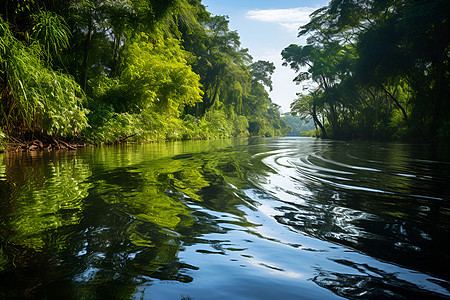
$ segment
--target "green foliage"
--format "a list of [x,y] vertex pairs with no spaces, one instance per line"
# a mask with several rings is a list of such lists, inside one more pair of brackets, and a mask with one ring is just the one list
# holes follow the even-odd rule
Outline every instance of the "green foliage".
[[32,38],[40,43],[44,48],[46,52],[47,57],[57,54],[61,50],[69,48],[70,31],[64,19],[60,16],[52,12],[48,11],[41,11],[32,17],[35,24],[32,30]]
[[7,24],[0,20],[0,70],[3,75],[2,82],[2,121],[7,131],[12,131],[16,128],[24,127],[31,131],[42,131],[47,134],[58,136],[75,136],[87,127],[86,111],[82,106],[82,101],[84,94],[77,83],[68,75],[51,70],[45,66],[41,58],[41,49],[38,44],[25,45],[13,37]]
[[287,135],[292,136],[299,136],[303,134],[303,132],[309,131],[314,129],[314,122],[311,120],[307,121],[303,119],[298,116],[294,116],[290,114],[286,114],[282,116],[282,121],[283,119],[286,123],[288,127],[289,125],[292,129],[292,132]]
[[[228,138],[234,136],[276,136],[286,134],[290,129],[280,118],[278,108],[273,105],[264,87],[272,88],[271,76],[274,71],[273,63],[262,61],[252,63],[248,50],[241,48],[239,34],[229,29],[228,17],[211,15],[200,1],[164,1],[158,0],[107,2],[95,0],[84,0],[76,2],[48,2],[32,1],[19,9],[8,4],[0,8],[0,13],[11,18],[0,23],[0,67],[1,127],[8,135],[24,137],[44,135],[86,138],[94,143],[113,143],[126,141]],[[257,123],[260,129],[251,129]]]
[[93,135],[93,140],[109,143],[117,142],[129,137],[133,140],[166,140],[186,138],[190,134],[181,132],[183,123],[179,117],[185,105],[192,105],[201,100],[202,91],[200,87],[199,78],[191,69],[186,60],[188,53],[182,50],[176,40],[167,40],[153,44],[147,41],[146,36],[142,36],[139,40],[131,45],[126,52],[127,57],[124,71],[119,79],[109,79],[104,77],[98,83],[93,92],[93,97],[99,99],[91,104],[97,106],[100,99],[103,107],[109,107],[110,113],[105,116],[104,113],[97,114],[93,119],[97,126],[98,132]]
[[[300,83],[312,79],[315,83],[309,91],[309,96],[301,95],[292,105],[293,111],[304,117],[311,116],[317,126],[321,127],[323,137],[328,132],[332,137],[341,138],[359,137],[384,139],[416,136],[422,138],[427,135],[431,138],[441,138],[439,134],[450,114],[448,99],[450,85],[449,68],[450,25],[448,11],[450,7],[448,1],[355,1],[333,0],[328,5],[314,12],[309,23],[301,27],[299,35],[309,35],[306,46],[290,45],[281,52],[286,64],[299,73],[294,80]],[[325,124],[331,125],[328,131]]]
[[319,137],[320,135],[316,129],[313,129],[309,130],[300,132],[300,136],[305,137]]
[[224,110],[220,109],[209,109],[204,115],[199,125],[202,133],[203,137],[216,138],[227,138],[232,136],[233,128],[233,124],[231,119],[229,119]]
[[155,111],[171,115],[179,116],[185,105],[192,105],[201,100],[202,90],[200,89],[199,76],[192,71],[186,60],[188,54],[181,49],[177,41],[172,39],[161,42],[155,45],[147,41],[147,37],[142,35],[141,40],[132,44],[127,52],[127,60],[125,69],[121,77],[121,81],[127,88],[127,92],[130,93],[125,105],[126,110],[133,109],[133,106],[139,109],[151,108]]
[[103,117],[102,123],[100,126],[96,127],[89,137],[90,141],[94,143],[103,143],[110,144],[118,142],[127,140],[131,141],[139,139],[143,139],[143,135],[144,131],[141,127],[141,116],[136,114],[123,113],[119,113],[103,111],[105,114]]
[[244,116],[239,116],[235,119],[234,126],[235,129],[234,136],[240,137],[244,137],[249,135],[248,128],[249,128],[249,124],[248,119]]
[[49,164],[48,169],[38,168],[28,160],[16,159],[11,159],[6,167],[10,182],[19,183],[12,186],[13,192],[16,196],[15,210],[21,212],[19,217],[7,220],[7,225],[15,229],[11,242],[41,252],[45,247],[47,250],[58,251],[63,249],[69,244],[65,236],[52,236],[48,234],[64,227],[79,224],[82,218],[83,206],[82,200],[88,196],[88,190],[92,185],[85,182],[91,173],[87,164],[69,157],[64,157]]
[[252,63],[249,67],[251,75],[252,73],[253,79],[254,81],[259,82],[270,88],[270,92],[273,88],[271,79],[271,75],[273,75],[275,68],[274,64],[270,62],[266,61],[262,61],[260,60],[254,63]]

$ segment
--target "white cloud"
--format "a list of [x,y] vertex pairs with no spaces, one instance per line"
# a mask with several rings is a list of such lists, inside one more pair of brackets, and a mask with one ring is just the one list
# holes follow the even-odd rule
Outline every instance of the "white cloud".
[[[302,91],[302,87],[295,84],[293,80],[297,75],[291,68],[282,66],[281,50],[292,43],[306,44],[305,37],[297,38],[297,34],[300,26],[307,24],[310,20],[310,14],[314,12],[317,8],[307,7],[297,7],[299,8],[283,9],[255,10],[248,11],[245,16],[247,20],[254,21],[265,22],[269,24],[273,24],[278,28],[269,34],[275,34],[275,36],[265,36],[265,39],[259,39],[258,42],[264,41],[264,44],[258,44],[254,48],[257,54],[254,56],[254,60],[264,60],[274,62],[276,69],[272,77],[273,85],[273,91],[269,92],[271,100],[281,106],[281,112],[290,112],[290,103],[297,98],[296,94]],[[249,37],[254,38],[258,34],[253,34]],[[288,34],[281,34],[284,30]],[[267,40],[271,41],[268,45]]]
[[310,19],[309,15],[315,10],[315,8],[307,7],[297,7],[299,8],[283,9],[255,10],[251,10],[247,12],[246,16],[248,19],[262,21],[264,22],[277,23],[287,30],[292,31],[298,31],[299,27],[308,23]]
[[282,27],[289,31],[296,32],[298,32],[300,27],[301,26],[305,24],[306,23],[279,23]]

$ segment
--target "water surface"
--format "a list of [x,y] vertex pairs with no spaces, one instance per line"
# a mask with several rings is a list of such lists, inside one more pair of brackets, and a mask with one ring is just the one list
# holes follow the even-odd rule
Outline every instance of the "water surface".
[[96,148],[70,152],[4,154],[0,166],[0,298],[97,299],[310,299],[450,298],[450,153],[448,148],[424,145],[326,141],[306,138],[269,138],[244,140],[197,141]]

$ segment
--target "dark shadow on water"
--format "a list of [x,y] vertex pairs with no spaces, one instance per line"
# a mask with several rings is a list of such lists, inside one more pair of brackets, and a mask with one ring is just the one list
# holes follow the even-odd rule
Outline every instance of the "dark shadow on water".
[[231,182],[238,185],[243,183],[243,174],[239,167],[240,163],[230,149],[216,150],[207,153],[167,155],[163,152],[153,159],[138,159],[119,147],[117,152],[88,151],[80,155],[42,156],[37,159],[25,156],[18,158],[11,157],[6,160],[4,176],[6,180],[0,181],[2,205],[0,231],[3,237],[0,241],[0,298],[35,298],[94,299],[98,298],[130,299],[139,285],[160,281],[193,282],[193,277],[189,273],[199,268],[178,260],[178,252],[188,245],[205,242],[197,237],[206,233],[227,231],[218,224],[219,220],[209,214],[192,211],[188,206],[200,204],[210,210],[244,215],[236,206],[243,204],[230,186]]
[[[242,142],[223,141],[219,143],[197,142],[91,149],[76,153],[44,154],[34,157],[24,155],[5,157],[0,167],[0,298],[94,299],[99,298],[129,299],[135,296],[139,287],[166,281],[187,286],[196,282],[196,274],[204,271],[195,263],[180,259],[180,253],[191,247],[207,245],[192,252],[197,254],[242,263],[230,258],[234,251],[251,263],[253,256],[243,244],[262,240],[275,248],[257,249],[268,254],[281,243],[309,257],[325,256],[332,250],[302,246],[301,237],[307,236],[400,268],[404,267],[440,279],[430,282],[450,292],[448,277],[450,234],[450,174],[449,157],[416,146],[363,144],[348,144],[341,142],[287,139],[255,139]],[[332,257],[322,266],[309,266],[312,275],[306,280],[339,296],[352,299],[413,298],[445,297],[403,279],[397,274],[346,259]],[[294,239],[282,242],[257,228],[270,229],[249,219],[250,211],[257,218],[269,218],[282,228],[298,234]],[[267,272],[288,273],[275,263],[256,261],[255,265]],[[227,245],[228,237],[235,231],[244,234],[240,244]],[[268,212],[259,211],[261,198],[270,205]],[[355,270],[347,273],[335,270],[334,264]],[[246,196],[244,190],[255,189],[257,197]],[[265,281],[261,272],[253,280]]]

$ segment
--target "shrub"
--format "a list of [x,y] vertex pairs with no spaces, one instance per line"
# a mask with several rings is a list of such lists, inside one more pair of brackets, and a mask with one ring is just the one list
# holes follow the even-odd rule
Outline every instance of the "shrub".
[[17,127],[22,131],[40,132],[56,136],[75,136],[87,127],[87,110],[83,108],[82,103],[85,96],[80,87],[71,76],[49,69],[42,60],[42,51],[40,45],[36,43],[27,46],[13,37],[7,24],[0,18],[0,72],[6,75],[1,78],[7,81],[0,82],[3,87],[2,101],[1,103],[2,123],[10,131]]

